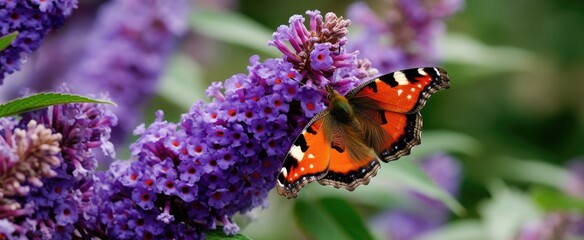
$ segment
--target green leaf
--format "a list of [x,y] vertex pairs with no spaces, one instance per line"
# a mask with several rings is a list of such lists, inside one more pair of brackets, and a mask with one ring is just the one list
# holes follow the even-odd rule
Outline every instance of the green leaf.
[[158,93],[162,97],[173,103],[181,108],[186,112],[196,100],[204,99],[204,91],[200,90],[206,88],[205,83],[203,80],[202,73],[200,66],[190,58],[183,54],[178,54],[171,59],[169,66],[162,79],[161,87]]
[[0,105],[0,117],[4,117],[18,114],[58,104],[87,102],[90,103],[100,103],[111,104],[115,106],[115,103],[108,101],[104,100],[100,100],[94,99],[79,95],[63,93],[54,93],[50,92],[48,93],[40,93],[21,98],[18,98],[8,102]]
[[493,198],[479,206],[478,210],[483,219],[484,228],[487,239],[513,239],[523,226],[527,222],[538,220],[541,216],[541,213],[533,201],[525,193],[515,190],[507,188],[501,181],[494,181],[487,186]]
[[553,187],[556,188],[561,188],[566,181],[569,175],[568,171],[564,168],[539,160],[526,160],[507,157],[500,157],[494,160],[495,170],[498,175],[505,179],[531,183],[535,183]]
[[232,240],[250,240],[252,239],[247,236],[242,234],[236,234],[232,236],[230,236],[226,235],[221,227],[218,227],[218,228],[212,231],[206,233],[206,239],[213,240],[229,239]]
[[539,187],[532,191],[531,195],[535,202],[542,208],[547,211],[578,211],[582,214],[584,214],[584,200],[575,197],[569,196],[560,191]]
[[7,35],[0,37],[0,51],[1,51],[8,47],[18,35],[18,32],[14,32]]
[[277,57],[282,55],[274,48],[268,46],[268,41],[271,39],[272,31],[251,19],[245,16],[232,11],[220,11],[208,9],[202,9],[192,13],[190,20],[190,25],[193,30],[205,36],[238,45],[250,48],[267,54],[271,57]]
[[309,198],[327,196],[340,196],[344,198],[349,198],[353,201],[371,205],[382,208],[387,207],[393,203],[409,201],[401,192],[405,189],[418,192],[442,202],[452,211],[459,216],[465,214],[465,208],[451,195],[430,179],[424,171],[407,156],[397,161],[394,161],[388,164],[384,164],[375,177],[373,177],[368,185],[359,187],[354,191],[350,192],[342,189],[336,189],[329,187],[324,187],[317,184],[310,184],[303,188],[299,198]]
[[475,240],[485,240],[489,239],[485,234],[483,225],[481,221],[477,220],[460,220],[448,224],[428,233],[422,235],[416,238],[418,240],[466,240],[470,239]]
[[309,238],[320,239],[373,239],[372,235],[366,227],[361,217],[355,209],[347,202],[340,198],[335,198],[328,197],[312,201],[297,199],[293,210],[299,226]]
[[425,156],[431,153],[441,151],[441,152],[460,153],[470,156],[477,156],[483,149],[482,143],[476,139],[468,135],[462,133],[444,130],[422,131],[422,144],[415,147],[411,154],[412,157],[417,158]]
[[523,49],[507,46],[500,46],[496,47],[486,45],[471,37],[460,34],[448,34],[438,40],[439,48],[445,53],[444,58],[444,62],[456,63],[487,68],[491,73],[496,72],[521,71],[530,71],[537,57],[534,53]]
[[411,161],[406,161],[402,160],[393,162],[384,168],[382,174],[379,174],[381,179],[377,179],[376,182],[381,182],[379,183],[397,181],[407,188],[421,193],[425,195],[438,200],[442,202],[454,212],[458,215],[463,215],[465,211],[464,207],[451,195],[443,189],[431,179],[427,175],[419,166]]

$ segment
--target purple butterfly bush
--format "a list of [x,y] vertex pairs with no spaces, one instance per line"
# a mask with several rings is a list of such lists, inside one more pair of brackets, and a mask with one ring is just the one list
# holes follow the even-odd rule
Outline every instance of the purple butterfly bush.
[[78,238],[88,238],[85,225],[87,213],[94,211],[97,206],[91,205],[89,200],[93,194],[94,172],[97,162],[93,150],[98,150],[108,154],[113,153],[113,145],[108,141],[112,125],[116,124],[117,118],[102,105],[86,103],[74,103],[54,106],[20,115],[19,120],[12,118],[0,118],[0,205],[0,235],[8,238],[49,239],[71,239],[74,235]]
[[267,207],[266,196],[275,185],[275,180],[288,147],[303,126],[318,112],[324,109],[324,85],[331,84],[344,93],[375,71],[367,61],[357,59],[357,52],[347,52],[345,47],[348,21],[329,13],[323,17],[319,11],[308,11],[309,27],[305,27],[305,18],[299,15],[290,17],[290,25],[279,27],[270,43],[283,53],[283,58],[260,60],[258,56],[251,56],[247,74],[236,74],[222,83],[213,83],[205,92],[211,99],[210,103],[196,102],[187,114],[183,114],[179,123],[165,122],[162,110],[158,112],[156,121],[147,127],[143,125],[134,130],[140,138],[130,147],[133,161],[117,161],[100,177],[96,195],[91,201],[100,208],[94,215],[96,231],[104,237],[133,238],[202,238],[205,232],[222,225],[225,234],[235,234],[240,228],[230,219],[234,214],[247,212],[257,207]]
[[113,112],[120,116],[120,121],[113,131],[112,142],[121,144],[125,138],[138,123],[144,107],[155,93],[157,83],[179,36],[183,35],[187,29],[186,25],[189,8],[189,2],[185,0],[115,0],[105,3],[99,10],[96,21],[88,35],[85,51],[64,78],[76,91],[82,94],[89,94],[99,92],[108,92],[113,101],[119,106]]
[[396,1],[385,1],[388,9],[383,16],[379,16],[364,2],[358,2],[351,5],[348,11],[349,18],[353,20],[359,31],[355,31],[351,43],[347,48],[351,49],[358,49],[363,57],[369,59],[380,72],[389,72],[402,69],[434,64],[439,61],[441,57],[436,47],[436,39],[444,34],[444,20],[462,8],[464,0],[398,0]]
[[[412,200],[412,205],[401,208],[397,208],[391,209],[374,217],[371,222],[372,228],[378,230],[390,239],[401,240],[409,240],[436,229],[445,224],[448,219],[449,210],[444,204],[435,199],[414,191],[408,191],[409,196]],[[457,195],[461,177],[461,166],[457,159],[444,153],[435,153],[426,157],[420,161],[420,166],[432,180],[450,194]]]
[[59,28],[63,23],[66,17],[70,15],[73,9],[77,7],[78,0],[35,0],[23,1],[10,0],[6,1],[0,1],[0,37],[15,32],[19,32],[17,38],[13,41],[9,47],[0,52],[0,86],[7,74],[11,74],[20,69],[21,62],[26,60],[27,55],[38,49],[42,41],[51,30]]

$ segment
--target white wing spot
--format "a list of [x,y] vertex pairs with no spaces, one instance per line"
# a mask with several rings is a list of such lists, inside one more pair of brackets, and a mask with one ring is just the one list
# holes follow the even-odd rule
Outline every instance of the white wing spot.
[[404,91],[401,89],[400,88],[397,92],[399,97],[402,93]]
[[313,166],[315,165],[311,164],[309,166],[311,169],[315,167]]
[[305,170],[304,167],[301,167],[300,171],[301,170],[303,172]]
[[297,177],[299,175],[296,173],[294,173],[294,177]]
[[290,152],[291,156],[295,158],[298,162],[301,162],[303,158],[305,153],[303,152],[302,151],[300,146],[296,146],[294,145],[290,150]]
[[411,88],[411,91],[414,92],[415,90],[415,88]]
[[287,174],[287,169],[285,168],[281,168],[281,169],[280,173],[285,177],[283,178],[287,177],[288,173]]
[[409,95],[408,94],[407,99],[411,99],[412,97],[413,96]]
[[418,68],[418,72],[419,74],[424,76],[429,75],[422,69],[424,68]]
[[396,81],[400,85],[407,85],[409,82],[406,77],[404,73],[400,71],[395,71],[397,72],[394,72],[393,76]]
[[438,76],[442,76],[441,75],[437,68],[433,68],[435,72],[436,72]]
[[312,154],[310,154],[309,153],[308,158],[312,159],[316,157]]
[[418,84],[417,87],[420,88],[423,86],[420,84]]

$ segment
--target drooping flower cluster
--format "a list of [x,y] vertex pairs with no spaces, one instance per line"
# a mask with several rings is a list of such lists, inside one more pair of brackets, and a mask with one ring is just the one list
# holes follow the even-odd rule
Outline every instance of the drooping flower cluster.
[[[93,207],[89,202],[93,189],[93,173],[97,162],[92,150],[99,149],[111,154],[113,147],[108,141],[111,128],[117,120],[103,105],[81,103],[60,105],[22,114],[18,123],[13,119],[0,120],[4,129],[0,132],[4,140],[0,141],[2,168],[8,170],[1,173],[3,197],[2,202],[0,235],[17,238],[22,237],[38,239],[72,239],[74,231],[78,237],[84,237],[85,212],[91,211]],[[8,200],[13,204],[5,204]]]
[[0,53],[0,86],[6,74],[10,74],[19,70],[22,59],[38,48],[48,32],[61,26],[66,18],[77,5],[78,0],[50,0],[40,1],[0,1],[0,37],[15,32],[19,33],[18,37],[13,41],[11,45]]
[[[339,89],[346,89],[374,71],[366,62],[357,60],[356,53],[347,53],[344,48],[347,22],[330,13],[323,19],[318,11],[309,11],[310,29],[304,27],[304,18],[298,15],[290,18],[290,26],[280,26],[271,43],[284,53],[283,59],[270,59],[260,62],[257,56],[251,57],[247,75],[237,74],[222,83],[214,83],[206,91],[207,96],[213,98],[210,103],[199,102],[194,104],[188,113],[182,116],[180,123],[175,124],[164,121],[162,112],[157,113],[157,121],[147,128],[139,127],[136,132],[141,136],[131,147],[133,163],[116,162],[102,179],[99,197],[93,200],[97,204],[105,207],[97,214],[96,219],[102,228],[95,231],[122,238],[148,237],[163,238],[202,237],[204,232],[222,225],[225,233],[232,234],[238,231],[239,227],[230,221],[234,213],[244,213],[259,206],[267,206],[266,198],[269,190],[275,186],[275,180],[282,161],[294,137],[313,115],[324,109],[322,88],[329,83]],[[288,49],[284,42],[289,42],[294,50]]]
[[104,4],[98,14],[96,21],[89,35],[84,54],[65,77],[65,81],[71,85],[79,92],[83,94],[91,94],[97,92],[107,92],[118,107],[113,111],[118,115],[124,114],[113,132],[112,141],[120,144],[124,139],[138,123],[144,106],[155,93],[156,83],[162,72],[178,37],[185,33],[189,4],[187,0],[115,0]]
[[352,39],[349,49],[359,49],[363,57],[369,59],[380,72],[384,73],[407,68],[417,67],[435,64],[441,57],[437,50],[436,41],[444,32],[444,20],[460,9],[463,4],[463,0],[399,0],[395,1],[387,1],[388,9],[381,18],[363,2],[354,3],[348,10],[348,15],[359,29],[353,32]]
[[[412,206],[408,206],[398,209],[391,209],[375,217],[372,222],[372,227],[378,229],[390,239],[398,239],[403,240],[416,239],[416,237],[435,229],[446,223],[448,219],[449,211],[445,205],[439,201],[417,192],[411,191],[410,195],[413,200]],[[447,154],[441,153],[436,153],[426,157],[420,161],[421,166],[428,176],[447,192],[453,195],[457,194],[460,182],[460,177],[461,167],[457,160]]]

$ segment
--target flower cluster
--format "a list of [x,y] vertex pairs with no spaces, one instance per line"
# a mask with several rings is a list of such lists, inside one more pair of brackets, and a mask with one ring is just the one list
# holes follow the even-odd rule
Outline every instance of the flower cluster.
[[70,15],[72,10],[77,6],[77,0],[50,0],[40,1],[0,1],[0,37],[15,32],[19,32],[18,36],[11,45],[0,53],[0,86],[6,74],[10,74],[19,70],[23,55],[29,54],[39,48],[42,41],[50,30],[60,27],[63,23],[65,18]]
[[463,4],[463,0],[398,0],[396,1],[387,1],[390,6],[384,17],[380,17],[363,2],[354,3],[348,10],[348,15],[360,29],[354,33],[349,49],[359,49],[363,57],[369,59],[380,72],[389,72],[401,69],[434,64],[441,58],[436,48],[436,39],[444,33],[444,20],[461,8]]
[[[287,62],[292,63],[301,75],[302,82],[309,86],[321,87],[327,84],[331,84],[334,87],[342,94],[347,92],[358,84],[358,80],[377,74],[376,70],[371,68],[369,61],[364,59],[357,59],[358,51],[350,52],[345,51],[347,40],[346,36],[348,32],[347,27],[351,24],[351,20],[346,20],[331,13],[327,13],[323,19],[319,11],[309,11],[306,13],[310,16],[309,29],[304,26],[304,17],[297,15],[291,17],[289,21],[290,26],[283,25],[278,28],[269,44],[276,47],[284,54],[283,59]],[[290,45],[291,49],[286,45],[286,42]]]
[[[428,197],[420,193],[411,191],[410,194],[413,200],[414,206],[407,206],[402,209],[391,209],[375,217],[372,222],[373,228],[381,230],[389,239],[401,239],[403,240],[414,239],[418,236],[435,229],[446,223],[449,211],[445,205],[439,201]],[[458,160],[444,153],[435,153],[421,160],[421,166],[428,176],[447,192],[453,195],[457,194],[460,182],[460,177],[461,168]]]
[[[58,156],[60,151],[59,144],[62,136],[58,133],[54,133],[43,125],[39,125],[35,120],[31,120],[24,128],[15,128],[18,123],[14,118],[5,118],[0,120],[0,219],[9,219],[13,221],[15,218],[28,215],[32,209],[28,206],[21,205],[16,198],[25,196],[29,194],[31,188],[43,187],[42,179],[56,176],[58,174],[51,168],[61,165],[61,160]],[[20,227],[7,221],[2,228],[0,226],[0,236],[10,236]]]
[[83,103],[55,106],[22,114],[18,123],[13,119],[0,119],[2,128],[0,146],[2,170],[0,177],[2,181],[2,202],[0,236],[33,238],[40,239],[72,239],[74,232],[82,237],[86,236],[84,231],[85,213],[92,210],[93,206],[89,204],[89,199],[93,193],[93,173],[97,162],[92,149],[100,149],[106,153],[113,153],[113,147],[108,141],[111,128],[118,120],[102,105]]
[[85,94],[91,94],[97,92],[108,92],[113,101],[119,106],[114,110],[117,115],[123,114],[124,118],[120,118],[120,122],[113,131],[112,142],[121,143],[124,139],[138,123],[144,106],[155,93],[156,83],[175,44],[176,38],[186,32],[186,22],[189,6],[188,0],[114,0],[104,4],[98,13],[96,22],[89,35],[84,54],[65,76],[65,81],[71,85],[79,92]]
[[[102,178],[94,203],[103,207],[95,218],[101,228],[95,231],[111,237],[128,238],[144,237],[165,238],[202,237],[204,232],[222,225],[225,233],[230,234],[236,233],[240,229],[230,219],[236,213],[244,213],[259,206],[267,206],[266,198],[269,190],[274,187],[276,177],[282,161],[294,137],[313,115],[324,109],[322,88],[329,83],[340,89],[347,89],[373,71],[365,61],[355,59],[356,53],[347,53],[344,48],[347,22],[330,13],[323,19],[318,11],[309,11],[310,29],[304,27],[304,17],[296,15],[290,18],[290,26],[281,26],[270,43],[282,51],[285,56],[281,59],[270,59],[260,62],[257,56],[251,57],[247,75],[237,74],[222,83],[213,83],[206,91],[207,96],[213,99],[210,103],[196,102],[182,118],[179,124],[164,122],[162,112],[157,112],[157,120],[147,128],[143,126],[134,131],[141,136],[131,147],[133,162],[116,162]],[[295,50],[289,50],[285,43],[289,43]]]

